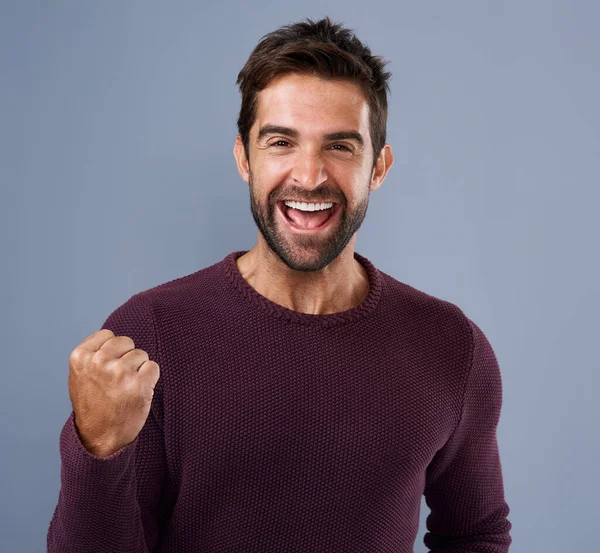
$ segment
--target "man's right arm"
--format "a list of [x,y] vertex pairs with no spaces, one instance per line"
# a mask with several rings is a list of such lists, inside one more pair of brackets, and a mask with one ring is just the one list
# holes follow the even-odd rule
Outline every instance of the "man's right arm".
[[47,535],[47,553],[107,553],[111,552],[134,553],[150,553],[155,550],[159,535],[159,525],[158,516],[165,472],[165,457],[162,433],[152,412],[135,441],[108,457],[96,457],[86,450],[79,437],[72,412],[61,430],[59,447],[61,460],[61,487],[58,501]]
[[[134,369],[143,358],[138,355],[127,364],[122,357],[109,365],[91,366],[89,359],[85,364],[78,359],[73,363],[79,366],[75,375],[72,365],[70,375],[70,394],[75,406],[60,432],[59,448],[61,463],[61,485],[57,504],[47,534],[47,553],[152,553],[156,548],[159,538],[162,493],[166,475],[166,458],[162,426],[159,422],[162,404],[160,380],[156,383],[150,409],[140,430],[133,426],[133,435],[109,442],[101,434],[97,440],[89,436],[98,436],[98,431],[90,431],[90,421],[109,408],[108,399],[98,399],[118,397],[123,390],[138,390],[137,384],[146,384],[148,376],[136,375]],[[141,294],[136,294],[109,315],[102,328],[110,330],[117,336],[127,336],[133,340],[136,347],[148,353],[149,360],[156,360],[158,345],[154,319],[148,298]],[[121,379],[117,380],[102,371],[122,371]],[[86,402],[82,401],[80,381],[88,387]],[[113,379],[121,388],[101,390],[103,385],[112,386]],[[106,428],[115,416],[107,410]],[[79,411],[87,414],[86,421],[77,421]],[[95,428],[104,433],[104,422],[99,428],[97,421]],[[83,374],[91,370],[96,370],[95,376]],[[135,405],[137,401],[135,394],[131,400]],[[126,378],[131,379],[128,384],[123,384]],[[88,337],[92,342],[100,338]]]

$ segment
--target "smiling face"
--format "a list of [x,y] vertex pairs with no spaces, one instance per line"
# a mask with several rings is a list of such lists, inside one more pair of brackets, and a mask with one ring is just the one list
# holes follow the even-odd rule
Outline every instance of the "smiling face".
[[[373,151],[369,128],[369,106],[359,86],[346,80],[325,79],[310,75],[290,74],[275,78],[258,96],[257,115],[249,136],[249,163],[246,157],[240,135],[236,139],[234,151],[240,175],[249,184],[252,215],[267,245],[289,268],[298,271],[318,271],[335,260],[355,236],[366,215],[370,191],[380,186],[393,161],[390,147],[386,144],[373,169]],[[303,225],[315,226],[318,222],[316,213],[289,215],[284,200],[303,202],[334,202],[330,218],[321,225],[311,229],[302,228],[302,220],[315,219]]]

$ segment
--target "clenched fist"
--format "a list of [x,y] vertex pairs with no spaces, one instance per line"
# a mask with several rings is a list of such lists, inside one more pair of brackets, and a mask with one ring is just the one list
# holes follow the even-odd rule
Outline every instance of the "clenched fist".
[[69,359],[69,393],[75,416],[75,422],[83,445],[89,452],[98,457],[107,457],[135,440],[146,422],[150,409],[155,387],[160,375],[158,363],[150,360],[148,354],[140,349],[135,349],[134,341],[126,336],[117,336],[109,329],[102,329],[90,335],[78,346],[72,352]]

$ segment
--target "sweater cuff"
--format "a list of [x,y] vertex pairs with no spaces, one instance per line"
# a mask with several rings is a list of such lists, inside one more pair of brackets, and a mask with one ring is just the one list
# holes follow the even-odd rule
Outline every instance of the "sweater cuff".
[[59,443],[59,447],[62,464],[63,477],[87,480],[93,480],[101,476],[103,483],[116,480],[105,480],[109,478],[118,478],[131,469],[130,464],[134,459],[135,446],[137,439],[122,448],[108,457],[97,457],[87,450],[82,442],[74,421],[74,412],[72,411],[61,432]]

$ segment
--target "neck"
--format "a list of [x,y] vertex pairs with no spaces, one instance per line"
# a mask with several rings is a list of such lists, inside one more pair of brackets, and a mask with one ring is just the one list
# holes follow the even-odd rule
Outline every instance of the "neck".
[[369,294],[369,282],[366,270],[354,257],[355,236],[349,243],[347,247],[331,264],[319,271],[307,273],[291,270],[276,255],[271,249],[259,242],[255,247],[237,259],[236,263],[241,275],[257,292],[271,301],[294,311],[310,314],[329,314],[349,310],[362,302]]

